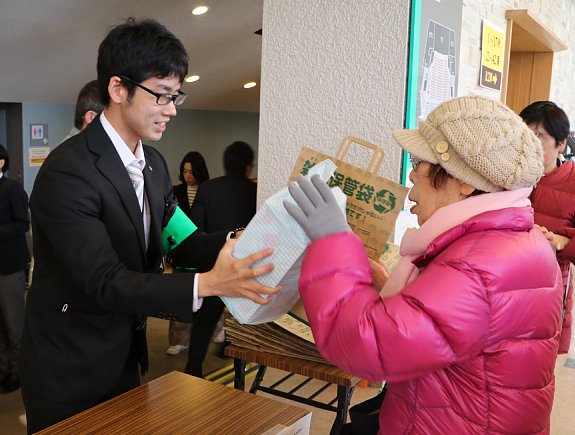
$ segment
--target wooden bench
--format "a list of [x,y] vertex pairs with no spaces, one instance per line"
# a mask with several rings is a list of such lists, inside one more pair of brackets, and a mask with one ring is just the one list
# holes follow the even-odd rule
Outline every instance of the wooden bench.
[[[260,351],[242,348],[231,344],[225,348],[225,355],[234,358],[234,387],[241,390],[245,389],[245,371],[247,363],[255,363],[260,365],[254,381],[249,391],[254,394],[259,391],[285,398],[323,409],[336,412],[336,417],[329,434],[337,434],[346,420],[351,397],[355,386],[361,379],[351,375],[331,365],[317,362]],[[267,366],[290,373],[272,385],[267,387],[261,385]],[[308,397],[301,396],[294,394],[312,379],[324,381],[325,385]],[[309,378],[289,391],[278,390],[279,386],[295,374]],[[318,401],[314,399],[332,384],[337,385],[337,397],[328,403]],[[337,406],[333,405],[337,400]]]

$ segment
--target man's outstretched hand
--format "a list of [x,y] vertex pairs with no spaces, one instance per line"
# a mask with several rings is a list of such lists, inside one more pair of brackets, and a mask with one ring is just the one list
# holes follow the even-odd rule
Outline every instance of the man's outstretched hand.
[[279,287],[270,288],[259,283],[254,279],[273,270],[274,266],[270,263],[258,267],[250,268],[254,263],[272,254],[272,249],[268,248],[250,255],[242,259],[236,259],[231,255],[236,239],[230,239],[223,246],[212,269],[208,272],[199,274],[198,289],[198,296],[201,298],[209,296],[240,297],[247,298],[259,304],[268,304],[272,298],[265,298],[259,295],[273,295],[280,291]]

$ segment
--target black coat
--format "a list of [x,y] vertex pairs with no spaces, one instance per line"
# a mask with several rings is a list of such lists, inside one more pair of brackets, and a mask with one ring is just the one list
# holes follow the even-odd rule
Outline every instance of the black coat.
[[26,240],[26,233],[29,229],[28,206],[28,197],[21,184],[4,176],[0,180],[0,275],[6,275],[25,270],[26,267],[30,260],[29,252]]
[[[149,247],[146,252],[142,216],[134,189],[120,156],[97,118],[85,130],[68,140],[51,152],[38,174],[30,200],[34,238],[35,265],[33,283],[27,302],[27,314],[21,349],[20,365],[23,393],[60,403],[97,401],[113,392],[119,394],[116,384],[126,365],[136,365],[134,353],[146,351],[140,348],[142,334],[136,332],[137,319],[144,315],[175,319],[191,319],[192,311],[194,273],[159,275],[163,255],[161,241],[162,223],[166,202],[172,198],[172,188],[166,162],[157,150],[144,145],[146,164],[144,171],[146,195],[151,213]],[[202,271],[211,268],[225,239],[225,232],[208,236],[199,232],[189,237],[185,246],[186,261]]]
[[256,211],[257,185],[244,176],[236,175],[227,175],[209,180],[200,184],[191,212],[191,218],[200,230],[209,233],[216,231],[232,230],[239,227],[245,227],[253,217]]
[[187,183],[183,183],[175,186],[174,185],[173,192],[178,202],[180,209],[189,217],[191,217],[191,205],[189,204],[187,190]]

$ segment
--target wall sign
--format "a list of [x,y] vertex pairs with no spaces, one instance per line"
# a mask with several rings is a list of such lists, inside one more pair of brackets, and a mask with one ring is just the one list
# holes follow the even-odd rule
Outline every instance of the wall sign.
[[480,86],[500,91],[502,84],[502,78],[505,42],[505,34],[486,20],[483,20],[482,35],[482,52],[481,59],[480,80],[479,82]]
[[48,144],[48,124],[30,124],[30,146],[44,146]]
[[46,159],[50,151],[50,147],[46,147],[42,146],[43,147],[29,147],[29,167],[37,166],[41,166]]

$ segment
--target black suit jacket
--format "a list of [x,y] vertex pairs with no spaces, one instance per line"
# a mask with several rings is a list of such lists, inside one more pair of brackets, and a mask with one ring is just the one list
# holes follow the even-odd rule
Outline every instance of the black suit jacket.
[[[135,365],[134,353],[138,350],[135,330],[138,318],[144,314],[173,319],[191,319],[192,313],[194,274],[159,275],[162,256],[161,238],[162,222],[166,202],[172,198],[172,187],[165,160],[153,147],[144,146],[146,165],[144,172],[146,195],[151,213],[149,248],[145,249],[144,228],[140,208],[129,176],[116,150],[97,118],[83,131],[52,151],[37,175],[30,201],[34,239],[35,265],[33,283],[27,302],[27,312],[20,359],[23,392],[55,402],[95,402],[117,390],[116,385],[127,364]],[[208,236],[198,232],[187,239],[182,261],[201,270],[210,269],[225,239],[225,232]]]
[[191,211],[191,218],[200,230],[210,234],[215,231],[232,230],[239,227],[245,227],[256,213],[257,185],[244,176],[234,175],[227,175],[209,180],[200,184]]
[[178,202],[180,209],[189,217],[191,217],[191,207],[188,200],[187,187],[187,183],[183,183],[175,186],[174,185],[173,192]]
[[28,197],[21,184],[8,178],[4,174],[0,180],[0,275],[6,275],[25,270],[26,266],[30,260],[26,236],[29,227],[28,206]]

